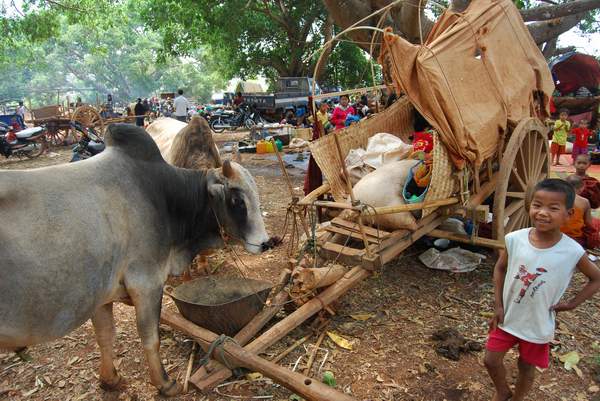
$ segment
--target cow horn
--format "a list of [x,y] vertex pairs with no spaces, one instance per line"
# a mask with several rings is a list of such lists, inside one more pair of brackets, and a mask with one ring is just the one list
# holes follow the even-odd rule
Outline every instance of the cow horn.
[[235,174],[234,170],[229,160],[227,160],[223,162],[223,164],[222,171],[224,176],[227,178],[233,178]]

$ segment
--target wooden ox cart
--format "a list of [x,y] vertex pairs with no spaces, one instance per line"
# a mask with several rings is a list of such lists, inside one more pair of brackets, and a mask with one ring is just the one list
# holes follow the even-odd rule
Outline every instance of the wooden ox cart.
[[76,141],[79,140],[77,131],[71,128],[70,121],[77,121],[85,127],[94,128],[99,137],[103,137],[105,127],[111,123],[127,122],[132,123],[136,117],[132,116],[121,116],[109,118],[103,118],[97,108],[90,105],[82,105],[77,107],[73,110],[64,109],[61,105],[52,105],[31,110],[32,118],[31,122],[36,126],[45,125],[48,131],[47,137],[50,142],[55,145],[62,145],[70,134]]
[[[317,243],[317,250],[325,257],[340,260],[355,266],[329,286],[307,295],[304,304],[253,340],[268,320],[277,313],[290,297],[287,291],[276,292],[270,304],[229,342],[219,342],[216,335],[188,321],[178,314],[163,310],[161,320],[193,337],[214,360],[199,368],[189,379],[199,389],[209,389],[231,376],[233,367],[243,366],[260,371],[310,401],[350,401],[354,398],[339,392],[322,393],[316,380],[300,376],[256,356],[320,311],[329,309],[330,304],[370,275],[370,271],[390,261],[425,234],[501,249],[505,233],[527,226],[529,222],[526,206],[535,184],[549,175],[548,145],[543,120],[548,114],[549,95],[553,92],[553,83],[544,58],[530,36],[514,4],[509,0],[477,0],[461,13],[445,12],[421,46],[415,46],[388,31],[383,34],[380,60],[386,77],[402,97],[393,105],[371,118],[313,141],[310,145],[312,155],[322,171],[326,182],[294,205],[332,209],[351,209],[362,218],[372,215],[412,211],[418,213],[417,229],[385,231],[367,225],[360,219],[353,221],[336,217],[327,228],[330,235]],[[390,133],[409,143],[417,111],[434,127],[431,180],[423,202],[373,208],[354,199],[345,168],[344,159],[351,149],[365,148],[370,137],[379,132]],[[481,238],[475,229],[472,236],[462,236],[438,230],[438,226],[450,215],[462,215],[480,223],[487,216],[488,208],[484,204],[492,198],[493,238]],[[289,282],[289,272],[283,271],[279,289]],[[342,243],[334,241],[334,237],[344,237]],[[330,200],[319,200],[327,194]]]
[[[444,13],[423,46],[415,46],[389,32],[384,33],[380,61],[397,92],[405,95],[389,108],[371,118],[316,140],[310,144],[310,149],[325,178],[325,184],[313,191],[300,201],[300,205],[353,210],[360,216],[352,221],[338,217],[326,229],[330,233],[319,242],[320,253],[325,257],[372,269],[389,262],[422,236],[426,235],[495,248],[502,248],[504,234],[530,225],[526,209],[533,187],[549,175],[549,156],[546,129],[542,120],[548,116],[549,97],[553,89],[552,78],[544,60],[509,1],[487,1],[473,2],[465,14]],[[369,137],[382,132],[393,134],[408,143],[414,131],[413,124],[417,111],[434,127],[431,180],[423,202],[373,208],[358,201],[352,202],[352,190],[346,182],[344,160],[351,149],[366,148]],[[418,229],[387,231],[365,225],[360,221],[368,216],[396,213],[410,211],[418,217]],[[476,228],[471,237],[438,230],[438,226],[452,214],[472,219]],[[489,210],[493,213],[492,239],[478,236],[477,226],[487,218]],[[324,195],[329,195],[330,201],[321,201]]]

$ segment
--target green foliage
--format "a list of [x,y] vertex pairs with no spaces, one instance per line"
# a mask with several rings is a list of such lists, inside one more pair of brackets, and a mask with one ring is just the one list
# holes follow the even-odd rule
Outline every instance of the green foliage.
[[[353,88],[373,85],[373,76],[371,70],[371,64],[365,52],[357,46],[351,43],[343,41],[338,44],[330,56],[327,67],[320,83],[322,86],[331,87]],[[377,63],[375,66],[375,78],[377,83],[381,82],[381,68]]]
[[186,58],[172,57],[161,63],[156,62],[161,46],[160,35],[144,27],[135,9],[137,5],[132,2],[117,5],[103,17],[108,23],[100,21],[96,24],[82,23],[71,24],[67,15],[60,16],[57,20],[61,28],[53,37],[28,41],[23,35],[21,40],[12,43],[8,57],[0,59],[0,76],[11,78],[0,81],[0,100],[27,98],[34,99],[34,107],[56,102],[56,88],[80,88],[70,93],[72,101],[77,96],[88,102],[95,102],[97,93],[104,102],[107,93],[112,93],[115,101],[127,102],[138,97],[147,97],[162,91],[174,91],[178,88],[184,88],[188,96],[208,101],[213,92],[222,89],[227,82],[203,63],[204,54],[201,49],[195,50]]
[[310,55],[323,44],[322,28],[326,18],[326,12],[321,1],[305,0],[260,1],[254,0],[223,0],[216,2],[212,0],[147,0],[142,7],[145,21],[162,34],[163,55],[188,55],[201,44],[206,47],[222,74],[229,78],[235,76],[247,78],[261,74],[272,80],[278,76],[302,76],[308,74]]

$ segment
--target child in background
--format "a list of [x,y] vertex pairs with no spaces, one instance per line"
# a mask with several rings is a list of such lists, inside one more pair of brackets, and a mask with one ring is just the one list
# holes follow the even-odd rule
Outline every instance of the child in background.
[[553,134],[551,147],[552,161],[554,165],[560,165],[560,155],[564,152],[567,140],[567,137],[571,127],[569,120],[567,122],[568,112],[566,109],[562,109],[559,115],[559,119],[555,122],[553,130]]
[[335,126],[336,130],[344,128],[346,125],[346,119],[349,114],[356,115],[355,111],[353,107],[349,105],[349,99],[348,95],[340,95],[340,103],[335,108],[333,112],[331,117],[331,121]]
[[[583,248],[572,239],[561,233],[560,228],[573,212],[575,193],[571,185],[561,179],[546,179],[536,185],[528,214],[534,226],[513,232],[505,236],[506,250],[501,252],[494,270],[495,307],[494,316],[491,321],[484,362],[495,388],[494,401],[523,401],[533,386],[536,366],[543,369],[549,367],[549,344],[554,337],[556,313],[574,309],[597,292],[600,287],[600,269],[590,262]],[[518,376],[513,395],[506,379],[506,371],[503,360],[506,353],[518,343],[519,347]],[[574,298],[568,301],[560,301],[576,268],[590,279]]]
[[[324,101],[318,105],[318,109],[316,113],[316,119],[319,123],[320,132],[320,136],[323,136],[333,129],[333,125],[329,121],[329,116],[328,112],[329,108],[329,104]],[[315,122],[313,116],[309,117],[309,122],[313,123]]]
[[586,234],[585,236],[586,229],[594,231],[592,220],[591,209],[589,201],[585,198],[577,194],[581,192],[583,185],[582,179],[576,175],[570,175],[566,180],[574,189],[576,194],[574,202],[573,212],[565,224],[560,228],[561,232],[567,235],[579,243],[583,247],[587,247]]
[[575,168],[575,175],[579,176],[583,183],[583,188],[579,195],[589,200],[592,209],[600,208],[600,182],[595,178],[587,175],[587,171],[591,164],[589,155],[585,154],[581,154],[576,157],[574,166]]
[[588,142],[589,138],[592,134],[588,127],[588,123],[584,118],[579,122],[578,127],[572,129],[572,131],[575,136],[575,140],[573,146],[572,154],[573,162],[574,164],[578,155],[583,154],[588,154]]

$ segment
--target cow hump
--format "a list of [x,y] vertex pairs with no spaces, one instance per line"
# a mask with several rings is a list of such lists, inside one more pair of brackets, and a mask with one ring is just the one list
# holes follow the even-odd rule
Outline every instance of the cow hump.
[[118,148],[132,158],[145,161],[164,161],[156,144],[149,134],[143,128],[130,124],[118,123],[108,125],[104,140],[108,148]]

